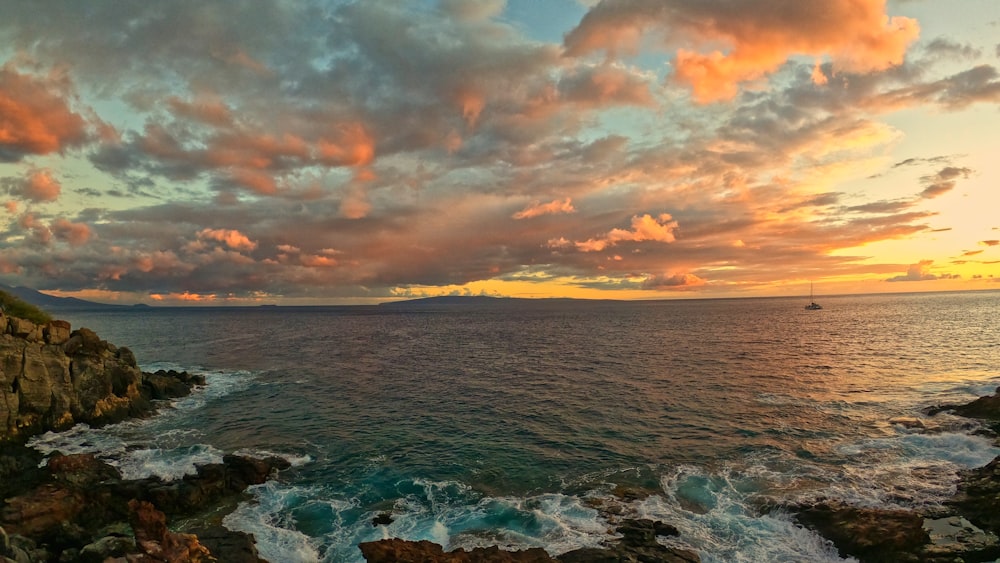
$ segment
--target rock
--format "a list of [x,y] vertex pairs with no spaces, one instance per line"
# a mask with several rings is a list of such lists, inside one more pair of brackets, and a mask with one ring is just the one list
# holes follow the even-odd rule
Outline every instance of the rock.
[[[143,371],[143,395],[150,399],[157,400],[176,398],[188,395],[194,386],[202,386],[206,384],[204,375],[193,375],[186,371],[180,372],[173,370],[159,370],[151,373]],[[130,357],[131,353],[128,349],[124,349]]]
[[605,548],[584,548],[571,551],[553,558],[540,547],[521,551],[505,551],[496,547],[478,548],[468,551],[460,548],[446,553],[440,545],[427,541],[409,541],[396,538],[358,544],[367,563],[410,562],[435,563],[507,563],[511,562],[554,563],[700,563],[700,557],[694,551],[664,546],[657,541],[657,536],[675,536],[679,533],[674,526],[650,519],[625,519],[616,530],[623,537],[612,546]]
[[123,353],[88,329],[82,328],[67,335],[69,322],[53,321],[42,327],[15,317],[6,317],[11,330],[9,334],[0,335],[0,442],[22,442],[32,435],[50,430],[64,430],[81,421],[97,426],[147,412],[151,407],[140,393],[141,375],[130,352]]
[[961,516],[951,516],[945,518],[925,519],[923,526],[930,536],[931,544],[925,548],[925,556],[927,560],[953,561],[958,557],[966,561],[981,561],[994,560],[1000,557],[1000,544],[996,535],[989,532],[983,531]]
[[372,519],[372,526],[376,527],[380,525],[388,525],[392,523],[393,519],[389,513],[381,513]]
[[957,494],[947,503],[973,523],[984,529],[1000,535],[1000,456],[983,467],[961,472]]
[[222,526],[214,526],[192,530],[199,541],[203,545],[220,561],[228,563],[268,563],[259,556],[253,536],[242,532],[232,531]]
[[32,321],[16,317],[8,317],[9,334],[17,338],[26,339],[35,333],[37,326]]
[[0,499],[5,499],[30,490],[41,484],[47,477],[46,473],[38,468],[43,459],[43,455],[36,450],[17,444],[0,445]]
[[842,555],[853,556],[864,562],[898,562],[921,561],[920,556],[930,539],[928,532],[923,527],[923,518],[913,511],[865,508],[850,506],[836,502],[822,501],[796,511],[798,521],[833,542]]
[[964,417],[992,420],[1000,420],[1000,388],[993,396],[981,397],[965,405],[959,405],[953,409],[954,413]]
[[171,532],[167,528],[165,515],[148,502],[133,500],[128,503],[130,523],[135,532],[136,544],[140,551],[155,561],[171,563],[196,563],[216,561],[207,548],[200,544],[196,535]]
[[92,454],[83,454],[63,455],[57,452],[50,457],[47,464],[47,468],[55,481],[80,486],[87,486],[94,485],[103,481],[121,479],[121,474],[117,469],[98,459]]
[[646,562],[671,563],[698,563],[701,557],[692,550],[664,546],[657,541],[657,536],[674,537],[679,535],[677,528],[664,522],[647,519],[624,519],[615,531],[623,536],[618,542],[606,548],[584,548],[565,553],[555,558],[562,563]]
[[925,411],[930,415],[934,415],[941,412],[950,411],[958,415],[970,418],[974,418],[995,421],[1000,421],[1000,388],[998,388],[996,393],[991,396],[981,397],[969,403],[961,405],[942,405],[930,408]]
[[143,373],[143,391],[144,395],[153,400],[161,400],[175,398],[184,396],[190,393],[191,387],[179,379],[170,375],[158,373]]
[[43,327],[43,336],[45,343],[52,345],[62,345],[69,340],[71,332],[71,324],[63,320],[53,320]]
[[[34,542],[21,536],[9,536],[4,529],[0,526],[0,557],[0,561],[6,562],[10,561],[14,563],[32,563],[33,561],[46,560],[39,557],[35,549]],[[41,556],[47,558],[47,554]]]
[[0,523],[8,532],[34,538],[41,538],[60,533],[63,526],[75,520],[86,506],[85,497],[82,493],[51,483],[42,485],[28,494],[6,499],[6,504],[0,511]]
[[368,563],[398,563],[402,562],[419,563],[549,563],[556,562],[542,548],[536,548],[513,552],[501,550],[497,547],[483,548],[475,548],[469,552],[461,548],[450,552],[444,552],[442,546],[428,541],[410,541],[394,538],[358,544],[359,548]]
[[105,536],[92,543],[86,545],[80,550],[76,560],[82,563],[101,563],[105,561],[109,558],[122,557],[137,552],[137,546],[134,538],[122,536]]

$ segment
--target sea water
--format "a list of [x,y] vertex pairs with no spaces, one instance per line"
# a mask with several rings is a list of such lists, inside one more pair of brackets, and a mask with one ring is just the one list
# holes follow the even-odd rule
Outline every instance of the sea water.
[[[524,301],[415,307],[152,308],[70,312],[59,315],[135,352],[144,369],[184,369],[205,375],[209,385],[152,417],[94,430],[83,426],[32,441],[40,451],[97,452],[129,477],[155,475],[174,480],[229,453],[282,455],[294,463],[275,480],[251,488],[252,500],[241,503],[223,522],[232,529],[254,533],[261,554],[270,561],[361,562],[357,543],[391,537],[434,541],[448,548],[498,545],[507,549],[542,547],[553,555],[613,539],[618,518],[643,517],[664,520],[681,530],[672,543],[697,551],[705,562],[772,561],[844,561],[829,542],[796,524],[793,515],[769,507],[826,496],[870,507],[926,507],[938,504],[954,492],[957,470],[984,465],[1000,453],[990,440],[974,434],[975,423],[946,414],[927,417],[922,410],[931,405],[967,402],[1000,386],[1000,292],[825,297],[822,311],[807,311],[799,298],[625,302]],[[388,526],[371,523],[382,512],[392,515]]]

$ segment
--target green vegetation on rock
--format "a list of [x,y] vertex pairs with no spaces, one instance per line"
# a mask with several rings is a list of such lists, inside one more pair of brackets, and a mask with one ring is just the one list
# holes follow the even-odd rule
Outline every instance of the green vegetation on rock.
[[0,306],[5,314],[11,316],[26,319],[37,324],[45,324],[51,321],[52,317],[49,314],[35,306],[23,301],[17,297],[0,289]]

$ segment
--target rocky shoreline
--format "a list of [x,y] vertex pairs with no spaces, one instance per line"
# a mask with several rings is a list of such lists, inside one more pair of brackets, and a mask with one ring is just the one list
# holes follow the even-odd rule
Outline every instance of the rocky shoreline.
[[[203,516],[217,506],[237,504],[248,486],[262,483],[290,464],[277,456],[259,459],[226,454],[221,463],[199,465],[195,474],[168,482],[157,477],[124,480],[116,468],[90,454],[63,455],[57,452],[46,459],[41,453],[24,445],[30,437],[48,431],[62,431],[82,422],[96,427],[130,418],[151,415],[169,399],[185,396],[206,383],[205,377],[177,371],[141,372],[130,349],[111,345],[86,328],[72,331],[69,323],[57,320],[41,325],[0,313],[0,534],[0,562],[209,562],[261,562],[251,535],[227,530],[215,519]],[[170,530],[168,523],[187,518],[199,522],[184,533]]]
[[[853,557],[862,563],[972,563],[997,561],[1000,557],[1000,456],[985,466],[960,473],[956,494],[943,506],[927,511],[860,507],[828,499],[797,505],[765,502],[759,509],[762,514],[779,511],[793,515],[799,525],[812,530],[832,543],[842,557]],[[621,519],[618,510],[611,507],[595,506],[611,521],[618,521],[616,532],[620,537],[599,548],[583,548],[552,557],[539,548],[519,551],[504,551],[495,547],[445,552],[441,546],[427,541],[408,541],[395,538],[359,544],[367,563],[423,562],[432,563],[695,563],[701,560],[696,552],[673,546],[669,540],[678,536],[677,529],[668,523],[643,519]],[[985,426],[979,431],[1000,442],[1000,392],[998,388],[996,395],[980,398],[966,405],[944,405],[927,409],[926,414],[931,417],[943,412],[980,420]],[[650,493],[619,489],[616,493],[626,503]],[[894,421],[917,431],[930,431],[920,419]],[[391,522],[391,514],[379,515],[383,522]]]

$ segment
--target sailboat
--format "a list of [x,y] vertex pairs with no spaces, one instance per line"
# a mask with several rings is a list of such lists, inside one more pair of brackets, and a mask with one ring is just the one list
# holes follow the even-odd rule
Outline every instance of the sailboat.
[[811,282],[810,287],[810,303],[804,307],[807,310],[818,310],[822,309],[822,306],[815,302],[813,296],[813,285]]

